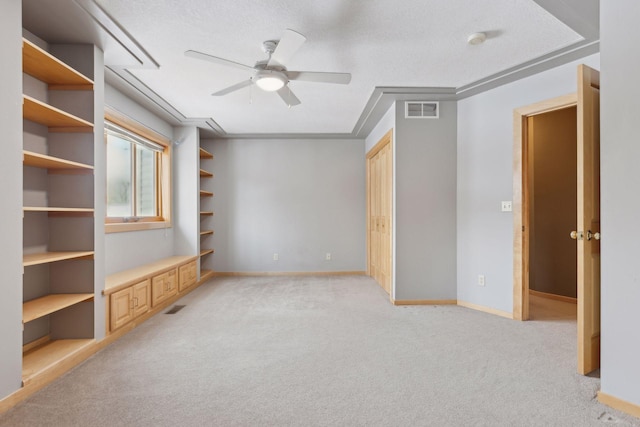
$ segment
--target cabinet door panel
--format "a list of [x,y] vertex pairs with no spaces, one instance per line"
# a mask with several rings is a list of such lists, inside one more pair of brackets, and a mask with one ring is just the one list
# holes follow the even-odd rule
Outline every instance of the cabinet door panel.
[[134,303],[133,316],[134,318],[149,311],[150,308],[151,296],[150,280],[149,279],[137,284],[132,287],[132,291]]
[[132,320],[133,316],[132,301],[132,288],[128,288],[114,293],[110,297],[110,330],[113,331],[117,329]]
[[153,308],[167,298],[167,282],[168,276],[167,272],[152,278],[151,287],[151,304]]
[[177,294],[178,290],[178,281],[177,268],[166,273],[167,275],[167,297],[173,296],[173,295]]

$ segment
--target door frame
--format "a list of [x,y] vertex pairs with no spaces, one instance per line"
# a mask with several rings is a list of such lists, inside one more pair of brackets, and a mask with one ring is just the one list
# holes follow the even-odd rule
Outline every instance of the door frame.
[[527,118],[532,116],[566,108],[577,106],[577,93],[572,93],[515,109],[514,114],[513,175],[513,228],[514,232],[513,255],[513,318],[517,320],[529,320],[529,275],[530,207],[531,182],[529,178],[528,131]]
[[393,195],[394,181],[393,166],[394,162],[393,143],[393,127],[380,138],[380,139],[366,154],[366,239],[367,261],[366,272],[368,276],[371,276],[371,224],[370,220],[371,214],[371,172],[370,167],[371,159],[382,150],[385,146],[389,145],[391,149],[391,154],[390,195],[389,199],[391,203],[389,214],[389,236],[390,253],[391,257],[390,261],[389,282],[389,292],[390,300],[393,301],[394,282],[393,244],[394,219],[393,218]]

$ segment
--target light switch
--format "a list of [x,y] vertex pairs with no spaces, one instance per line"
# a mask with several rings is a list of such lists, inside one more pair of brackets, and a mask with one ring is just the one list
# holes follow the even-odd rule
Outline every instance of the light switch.
[[512,212],[512,201],[502,201],[501,204],[501,211],[504,212]]

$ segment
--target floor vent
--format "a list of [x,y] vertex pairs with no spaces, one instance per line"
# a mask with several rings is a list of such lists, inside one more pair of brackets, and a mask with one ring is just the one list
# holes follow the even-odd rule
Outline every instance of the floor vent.
[[170,310],[165,313],[166,314],[174,314],[176,313],[185,307],[185,305],[174,305]]
[[439,118],[439,102],[407,101],[405,104],[405,118],[424,118],[435,119]]

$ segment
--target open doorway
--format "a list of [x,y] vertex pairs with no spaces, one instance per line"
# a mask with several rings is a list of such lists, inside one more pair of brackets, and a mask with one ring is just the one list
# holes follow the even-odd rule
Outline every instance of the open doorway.
[[528,201],[529,233],[528,245],[529,261],[529,320],[576,320],[577,312],[577,256],[575,242],[570,239],[569,231],[576,230],[577,182],[577,105],[572,105],[564,108],[533,115],[527,117],[526,132],[527,161],[525,166],[527,177],[527,184],[524,189],[524,198]]

